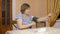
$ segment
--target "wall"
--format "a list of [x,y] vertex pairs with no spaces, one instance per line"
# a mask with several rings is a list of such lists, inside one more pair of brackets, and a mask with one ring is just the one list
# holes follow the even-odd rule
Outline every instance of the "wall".
[[31,7],[31,12],[30,13],[34,16],[41,17],[46,15],[47,14],[46,1],[47,0],[16,0],[16,11],[17,13],[15,14],[18,14],[20,10],[21,5],[24,3],[28,3]]

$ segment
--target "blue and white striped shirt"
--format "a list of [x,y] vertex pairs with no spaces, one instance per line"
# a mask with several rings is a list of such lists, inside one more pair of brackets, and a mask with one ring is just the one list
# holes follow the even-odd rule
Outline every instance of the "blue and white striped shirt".
[[[25,17],[21,14],[23,13],[19,13],[16,17],[16,19],[20,19],[21,18],[22,20],[22,24],[26,25],[27,24],[31,24],[32,22],[32,17],[29,13],[28,18],[29,19],[25,19]],[[18,28],[18,23],[17,26]]]

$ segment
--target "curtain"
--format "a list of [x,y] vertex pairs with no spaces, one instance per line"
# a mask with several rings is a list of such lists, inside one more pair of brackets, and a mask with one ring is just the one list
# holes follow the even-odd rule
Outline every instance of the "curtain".
[[47,0],[47,14],[52,13],[52,17],[50,17],[48,21],[51,27],[52,26],[55,24],[55,23],[60,11],[59,10],[59,0]]

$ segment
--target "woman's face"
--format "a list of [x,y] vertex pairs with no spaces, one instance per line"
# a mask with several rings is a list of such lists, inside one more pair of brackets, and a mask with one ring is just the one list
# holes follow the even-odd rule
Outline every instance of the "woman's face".
[[25,14],[29,14],[30,12],[30,8],[29,8],[25,10]]

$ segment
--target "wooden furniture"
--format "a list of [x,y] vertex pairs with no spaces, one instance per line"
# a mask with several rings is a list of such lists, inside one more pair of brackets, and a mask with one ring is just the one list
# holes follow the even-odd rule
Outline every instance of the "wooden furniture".
[[46,22],[38,22],[37,24],[37,28],[45,27],[46,26]]
[[[55,28],[49,27],[45,28],[47,27],[43,28],[31,29],[19,30],[17,30],[7,31],[6,34],[60,34],[60,28]],[[42,29],[43,31],[44,32],[41,31]],[[40,31],[42,32],[39,32]]]
[[8,30],[11,30],[11,26],[12,18],[12,0],[0,0],[0,34],[6,34],[4,33]]

